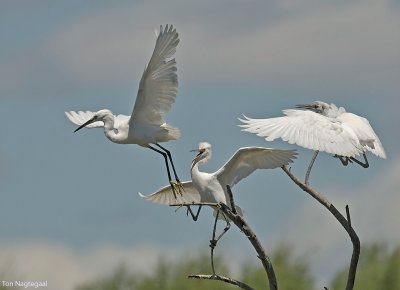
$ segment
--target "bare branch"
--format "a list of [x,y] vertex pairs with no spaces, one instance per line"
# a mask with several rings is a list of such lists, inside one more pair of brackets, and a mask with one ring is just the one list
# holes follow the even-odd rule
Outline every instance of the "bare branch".
[[223,213],[222,214],[223,218],[224,217],[226,224],[225,228],[223,230],[216,239],[216,232],[218,217],[219,219],[220,210],[217,210],[217,211],[214,224],[212,238],[210,241],[211,255],[211,263],[213,275],[217,275],[215,274],[214,259],[214,250],[217,245],[218,242],[230,228],[230,223]]
[[350,213],[348,207],[346,207],[347,219],[332,205],[324,195],[316,191],[311,187],[307,184],[301,182],[290,170],[287,166],[283,166],[282,168],[285,173],[290,177],[292,181],[298,185],[301,189],[309,194],[321,204],[329,210],[332,214],[339,222],[348,234],[352,242],[353,246],[353,251],[350,263],[347,282],[345,290],[353,290],[354,284],[357,268],[360,252],[360,241],[355,231],[351,226]]
[[[223,203],[215,204],[217,203],[194,203],[189,205],[205,205],[210,206],[219,210],[240,229],[240,231],[244,233],[251,243],[256,251],[258,255],[257,257],[261,260],[263,266],[266,271],[269,283],[270,290],[278,290],[277,282],[274,270],[270,259],[265,252],[260,242],[255,234],[245,220],[238,214],[233,212],[235,205],[233,195],[231,189],[229,185],[227,185],[227,192],[230,198],[230,202],[232,209],[227,205]],[[192,275],[191,278],[206,279],[214,279],[215,275]],[[182,206],[181,204],[171,205],[172,206]],[[207,278],[198,278],[199,277],[209,277]],[[250,288],[243,288],[246,289],[252,289]]]
[[[224,212],[246,236],[252,244],[258,255],[258,257],[261,261],[266,272],[268,277],[270,290],[278,290],[277,282],[274,270],[270,259],[265,252],[260,242],[255,234],[247,223],[243,218],[243,217],[238,214],[234,215],[227,205],[221,203],[221,208]],[[227,185],[227,191],[230,197],[231,201],[233,200],[233,196],[229,185]]]
[[309,178],[311,171],[311,170],[316,159],[319,152],[317,149],[315,152],[314,150],[314,153],[309,165],[308,169],[307,170],[305,178],[305,182],[303,182],[307,185],[309,185]]
[[349,207],[347,204],[345,208],[346,208],[346,212],[347,220],[350,228],[351,226],[351,220]]
[[218,275],[204,275],[200,274],[198,275],[189,275],[188,278],[195,279],[199,279],[214,280],[223,281],[223,282],[238,286],[239,287],[243,289],[250,290],[255,290],[246,284],[240,281],[230,278]]
[[237,215],[237,212],[233,196],[231,189],[229,185],[225,186],[227,187],[227,191],[230,201],[231,209],[233,214],[236,215]]

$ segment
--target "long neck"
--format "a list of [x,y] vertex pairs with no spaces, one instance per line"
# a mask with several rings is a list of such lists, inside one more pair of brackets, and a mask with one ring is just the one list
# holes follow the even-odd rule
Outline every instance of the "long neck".
[[198,169],[199,164],[198,162],[194,163],[196,161],[193,161],[191,168],[191,174],[192,180],[194,175],[195,175],[195,176],[199,174],[200,173],[199,168]]
[[200,162],[195,162],[197,163],[192,164],[191,171],[191,177],[193,182],[196,183],[200,180],[203,178],[201,177],[207,174],[205,173],[200,171],[199,168]]
[[104,132],[106,137],[113,142],[118,143],[123,143],[121,142],[124,138],[125,139],[123,135],[120,131],[119,133],[118,127],[116,131],[114,127],[114,117],[112,114],[108,115],[103,119],[104,125]]

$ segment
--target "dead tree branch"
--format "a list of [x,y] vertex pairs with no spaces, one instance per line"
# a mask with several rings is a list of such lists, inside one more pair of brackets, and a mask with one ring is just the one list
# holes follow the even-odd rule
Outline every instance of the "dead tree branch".
[[311,171],[312,168],[319,152],[317,149],[315,152],[314,150],[314,153],[309,165],[308,169],[307,170],[305,178],[305,185],[309,185],[309,178]]
[[[270,290],[278,290],[277,282],[274,270],[270,259],[265,252],[260,242],[255,234],[251,228],[243,218],[243,217],[238,214],[233,214],[229,207],[225,204],[221,204],[221,208],[224,212],[246,236],[252,244],[258,255],[257,257],[260,259],[268,277],[269,285]],[[231,201],[231,205],[234,206],[233,200],[233,195],[231,189],[229,185],[227,185],[227,191]]]
[[[244,233],[251,243],[256,251],[261,262],[267,274],[269,285],[270,290],[278,290],[277,282],[274,270],[270,259],[267,255],[262,246],[256,235],[251,228],[243,218],[236,211],[233,195],[231,189],[229,185],[227,185],[227,191],[230,198],[230,206],[223,203],[206,203],[190,204],[193,205],[206,205],[214,208],[220,211],[239,228],[240,231]],[[192,275],[188,278],[205,279],[209,279],[220,280],[232,284],[236,285],[244,289],[252,289],[247,285],[241,282],[227,278],[230,282],[220,278],[223,276],[215,275]],[[235,281],[241,284],[231,283],[231,281]],[[171,205],[172,206],[183,206],[179,204]],[[246,285],[245,288],[241,286]],[[215,231],[215,224],[214,229]]]
[[249,290],[253,290],[253,288],[242,282],[231,278],[218,275],[207,275],[200,274],[196,275],[189,275],[188,278],[193,279],[197,279],[216,280],[220,281],[237,286],[243,289]]
[[[354,286],[355,279],[357,268],[360,252],[360,242],[359,238],[354,230],[351,225],[350,211],[347,205],[346,210],[347,219],[336,209],[322,193],[318,192],[308,185],[308,178],[306,177],[305,183],[302,183],[291,171],[287,166],[283,166],[282,168],[284,172],[288,175],[293,182],[310,195],[331,212],[331,213],[339,222],[346,231],[350,238],[353,245],[353,251],[350,263],[347,282],[345,290],[352,290]],[[315,160],[316,154],[314,154],[313,159],[309,166],[308,177],[310,169],[314,160]]]

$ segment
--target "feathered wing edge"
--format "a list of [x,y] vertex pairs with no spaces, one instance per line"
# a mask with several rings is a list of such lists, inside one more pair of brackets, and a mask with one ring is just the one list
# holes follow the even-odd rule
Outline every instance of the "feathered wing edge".
[[286,165],[287,165],[297,158],[297,152],[294,150],[289,150],[269,148],[259,147],[242,147],[236,151],[232,157],[215,173],[221,184],[228,184],[232,187],[241,180],[251,174],[258,169],[272,169]]
[[[363,151],[354,133],[346,128],[342,127],[338,124],[329,122],[325,117],[309,111],[289,110],[283,110],[286,116],[264,119],[254,119],[244,116],[245,119],[239,119],[243,124],[239,125],[243,131],[257,134],[257,136],[263,137],[268,141],[272,141],[279,138],[291,144],[296,144],[307,149],[323,151],[344,156],[354,156],[359,154]],[[310,131],[310,127],[305,126],[296,116],[300,113],[303,114],[308,114],[309,119],[317,121],[322,126],[321,130],[314,131]]]
[[153,193],[148,195],[144,195],[139,192],[138,195],[148,201],[158,204],[165,205],[180,204],[184,204],[201,203],[201,197],[199,193],[191,181],[187,181],[182,183],[184,189],[182,194],[176,194],[176,198],[173,192],[170,185],[164,187]]
[[179,42],[179,35],[172,25],[166,25],[164,29],[160,25],[160,31],[157,36],[156,45],[149,62],[146,66],[139,84],[139,88],[131,117],[131,122],[138,121],[161,125],[164,121],[165,114],[170,111],[172,105],[175,101],[178,84],[176,63],[175,58],[172,58]]
[[[79,112],[72,111],[69,111],[65,112],[66,117],[73,123],[79,126],[83,124],[94,116],[95,113],[91,111],[77,111]],[[98,121],[90,124],[85,127],[87,128],[91,128],[104,127],[104,123],[100,121]]]

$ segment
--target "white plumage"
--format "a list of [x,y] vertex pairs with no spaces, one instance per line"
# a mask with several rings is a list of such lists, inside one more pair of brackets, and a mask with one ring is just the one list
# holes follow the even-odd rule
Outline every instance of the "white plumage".
[[291,109],[282,111],[286,116],[266,119],[252,119],[247,117],[239,120],[244,124],[239,126],[243,128],[243,131],[257,134],[259,136],[264,137],[268,141],[272,141],[279,138],[291,144],[296,144],[302,147],[314,150],[323,151],[340,156],[349,157],[353,157],[366,151],[370,151],[381,158],[387,158],[384,149],[378,137],[370,125],[368,120],[355,114],[346,112],[343,107],[338,108],[335,104],[329,104],[319,101],[306,105],[299,105],[296,107],[304,110],[299,110]]
[[[230,206],[229,197],[227,193],[226,184],[232,187],[257,169],[271,169],[287,165],[296,158],[296,152],[293,150],[285,150],[257,147],[244,147],[239,149],[220,169],[213,173],[201,172],[198,168],[200,164],[206,164],[211,157],[211,144],[204,142],[199,144],[198,153],[192,162],[191,171],[192,181],[184,182],[183,184],[184,192],[176,200],[170,187],[165,187],[152,194],[145,196],[139,193],[140,196],[155,203],[167,205],[178,204],[190,205],[190,204],[203,202],[210,203],[217,203],[221,202]],[[241,212],[240,207],[237,212]]]
[[[65,113],[68,119],[75,124],[80,126],[74,132],[84,127],[91,128],[100,127],[104,127],[104,132],[107,138],[113,142],[123,144],[137,144],[141,146],[147,147],[163,155],[166,160],[169,181],[172,182],[167,161],[167,156],[173,168],[176,179],[179,182],[169,151],[159,145],[158,143],[180,138],[180,132],[178,128],[173,127],[165,122],[164,117],[170,110],[173,103],[175,102],[178,86],[176,62],[173,56],[179,41],[179,36],[175,29],[171,26],[166,25],[165,28],[161,26],[151,58],[144,71],[140,82],[135,104],[131,116],[123,115],[114,115],[110,110],[104,109],[96,112],[86,111],[70,111]],[[159,149],[153,147],[149,144],[155,144]]]

